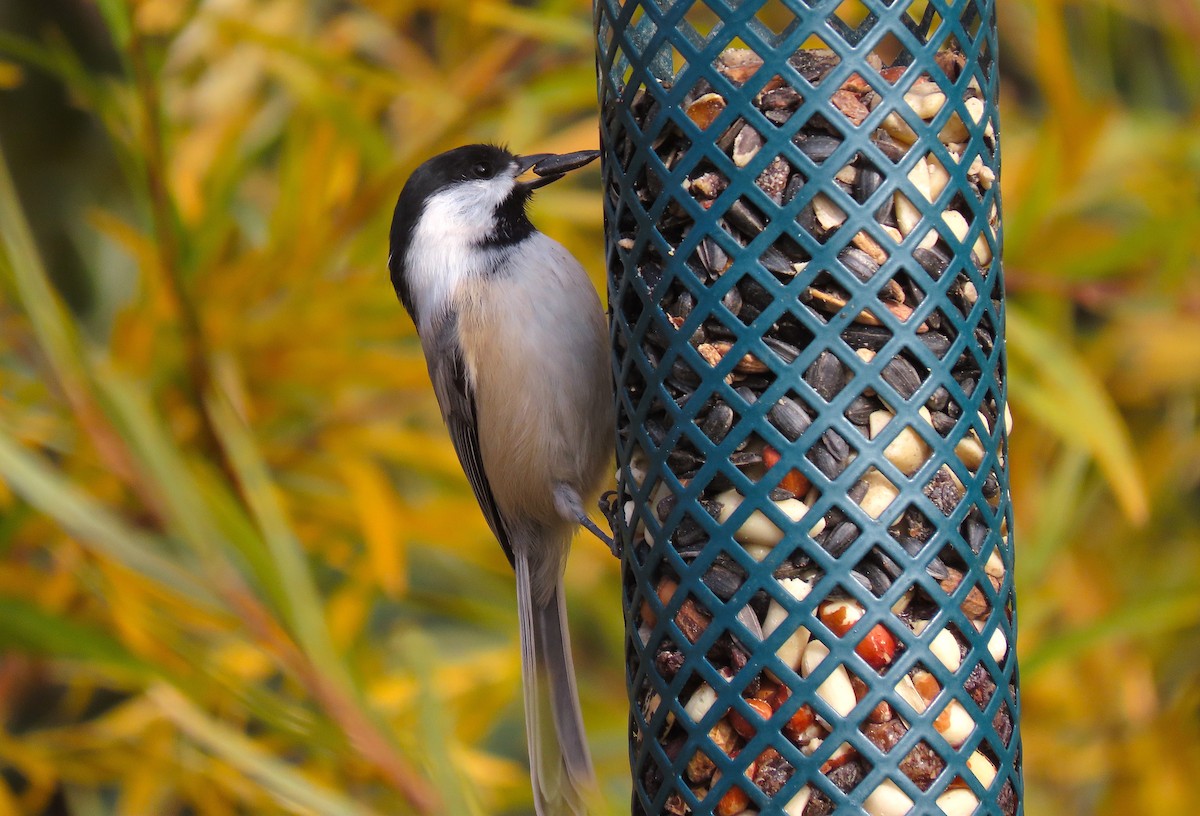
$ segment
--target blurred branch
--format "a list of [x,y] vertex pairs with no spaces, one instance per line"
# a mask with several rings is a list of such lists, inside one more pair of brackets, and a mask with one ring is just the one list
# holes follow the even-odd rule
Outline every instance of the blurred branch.
[[288,643],[278,643],[264,611],[249,608],[247,622],[254,622],[264,638],[275,639],[280,655],[304,681],[334,719],[341,723],[354,746],[378,767],[419,813],[435,813],[437,804],[428,786],[407,764],[391,742],[365,712],[361,703],[356,700],[355,685],[331,641],[323,615],[321,598],[310,574],[302,548],[289,527],[265,468],[246,430],[228,403],[213,401],[206,407],[238,485],[271,552],[285,596],[287,621],[303,648],[303,654],[295,653]]
[[135,23],[128,28],[127,49],[134,86],[141,101],[142,115],[142,147],[145,152],[143,165],[160,273],[180,321],[185,354],[185,365],[190,401],[200,416],[203,449],[213,457],[233,485],[237,484],[234,470],[226,459],[211,418],[206,409],[206,396],[215,388],[209,347],[199,312],[184,279],[178,221],[168,184],[160,94],[156,74],[150,67],[146,40]]
[[23,211],[4,156],[0,152],[0,271],[13,281],[20,301],[29,317],[49,368],[49,376],[67,403],[104,464],[137,494],[149,512],[156,513],[160,510],[156,495],[138,476],[123,441],[97,406],[91,390],[90,366],[76,328],[68,316],[51,284]]
[[268,753],[250,739],[211,718],[177,690],[165,684],[158,684],[147,690],[147,695],[163,715],[204,748],[223,759],[258,781],[283,799],[291,801],[320,816],[375,816],[378,812],[361,805],[349,798],[314,783],[302,775],[291,765]]
[[165,588],[178,593],[207,609],[215,606],[215,598],[190,572],[162,555],[157,541],[127,524],[72,486],[60,475],[0,432],[0,476],[32,505],[56,520],[97,552],[111,558],[127,568],[147,576]]

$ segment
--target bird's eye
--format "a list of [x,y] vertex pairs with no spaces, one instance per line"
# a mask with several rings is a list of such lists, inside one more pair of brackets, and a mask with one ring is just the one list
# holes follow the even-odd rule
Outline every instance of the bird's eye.
[[472,173],[476,178],[486,179],[494,175],[491,165],[485,162],[478,162],[471,167]]

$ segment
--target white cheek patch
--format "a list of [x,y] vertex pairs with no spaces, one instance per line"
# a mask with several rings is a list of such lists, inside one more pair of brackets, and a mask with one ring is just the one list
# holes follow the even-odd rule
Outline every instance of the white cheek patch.
[[502,178],[461,183],[437,193],[429,198],[412,237],[407,259],[409,283],[424,324],[449,307],[456,292],[464,281],[486,274],[495,263],[495,253],[481,246],[496,228],[495,213],[497,208],[512,191],[513,185]]

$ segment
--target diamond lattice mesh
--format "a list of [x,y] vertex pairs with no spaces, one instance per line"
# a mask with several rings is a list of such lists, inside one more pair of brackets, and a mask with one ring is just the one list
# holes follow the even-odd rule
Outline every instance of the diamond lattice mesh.
[[634,814],[1012,814],[1022,812],[1006,439],[1008,430],[1003,356],[994,9],[993,0],[834,2],[788,0],[596,0],[596,15],[614,356],[619,414],[619,536],[623,542]]

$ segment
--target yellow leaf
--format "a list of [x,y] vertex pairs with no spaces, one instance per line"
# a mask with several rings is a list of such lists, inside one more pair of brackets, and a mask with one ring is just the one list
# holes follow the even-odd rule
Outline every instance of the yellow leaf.
[[[371,607],[372,594],[366,591],[362,584],[353,580],[331,595],[326,604],[326,618],[331,637],[340,649],[347,649],[358,634],[362,632]],[[372,574],[376,571],[371,569]]]
[[[15,63],[4,60],[0,60],[0,90],[7,89],[12,89],[20,86],[24,80],[24,72],[21,66]],[[4,812],[0,809],[0,813]]]
[[22,812],[17,801],[10,791],[7,784],[2,780],[0,780],[0,816],[19,816]]
[[391,598],[402,594],[406,587],[407,558],[400,528],[401,512],[397,504],[394,491],[383,472],[376,465],[364,460],[346,460],[340,464],[343,480],[349,489],[353,503],[359,516],[368,558],[379,586]]

